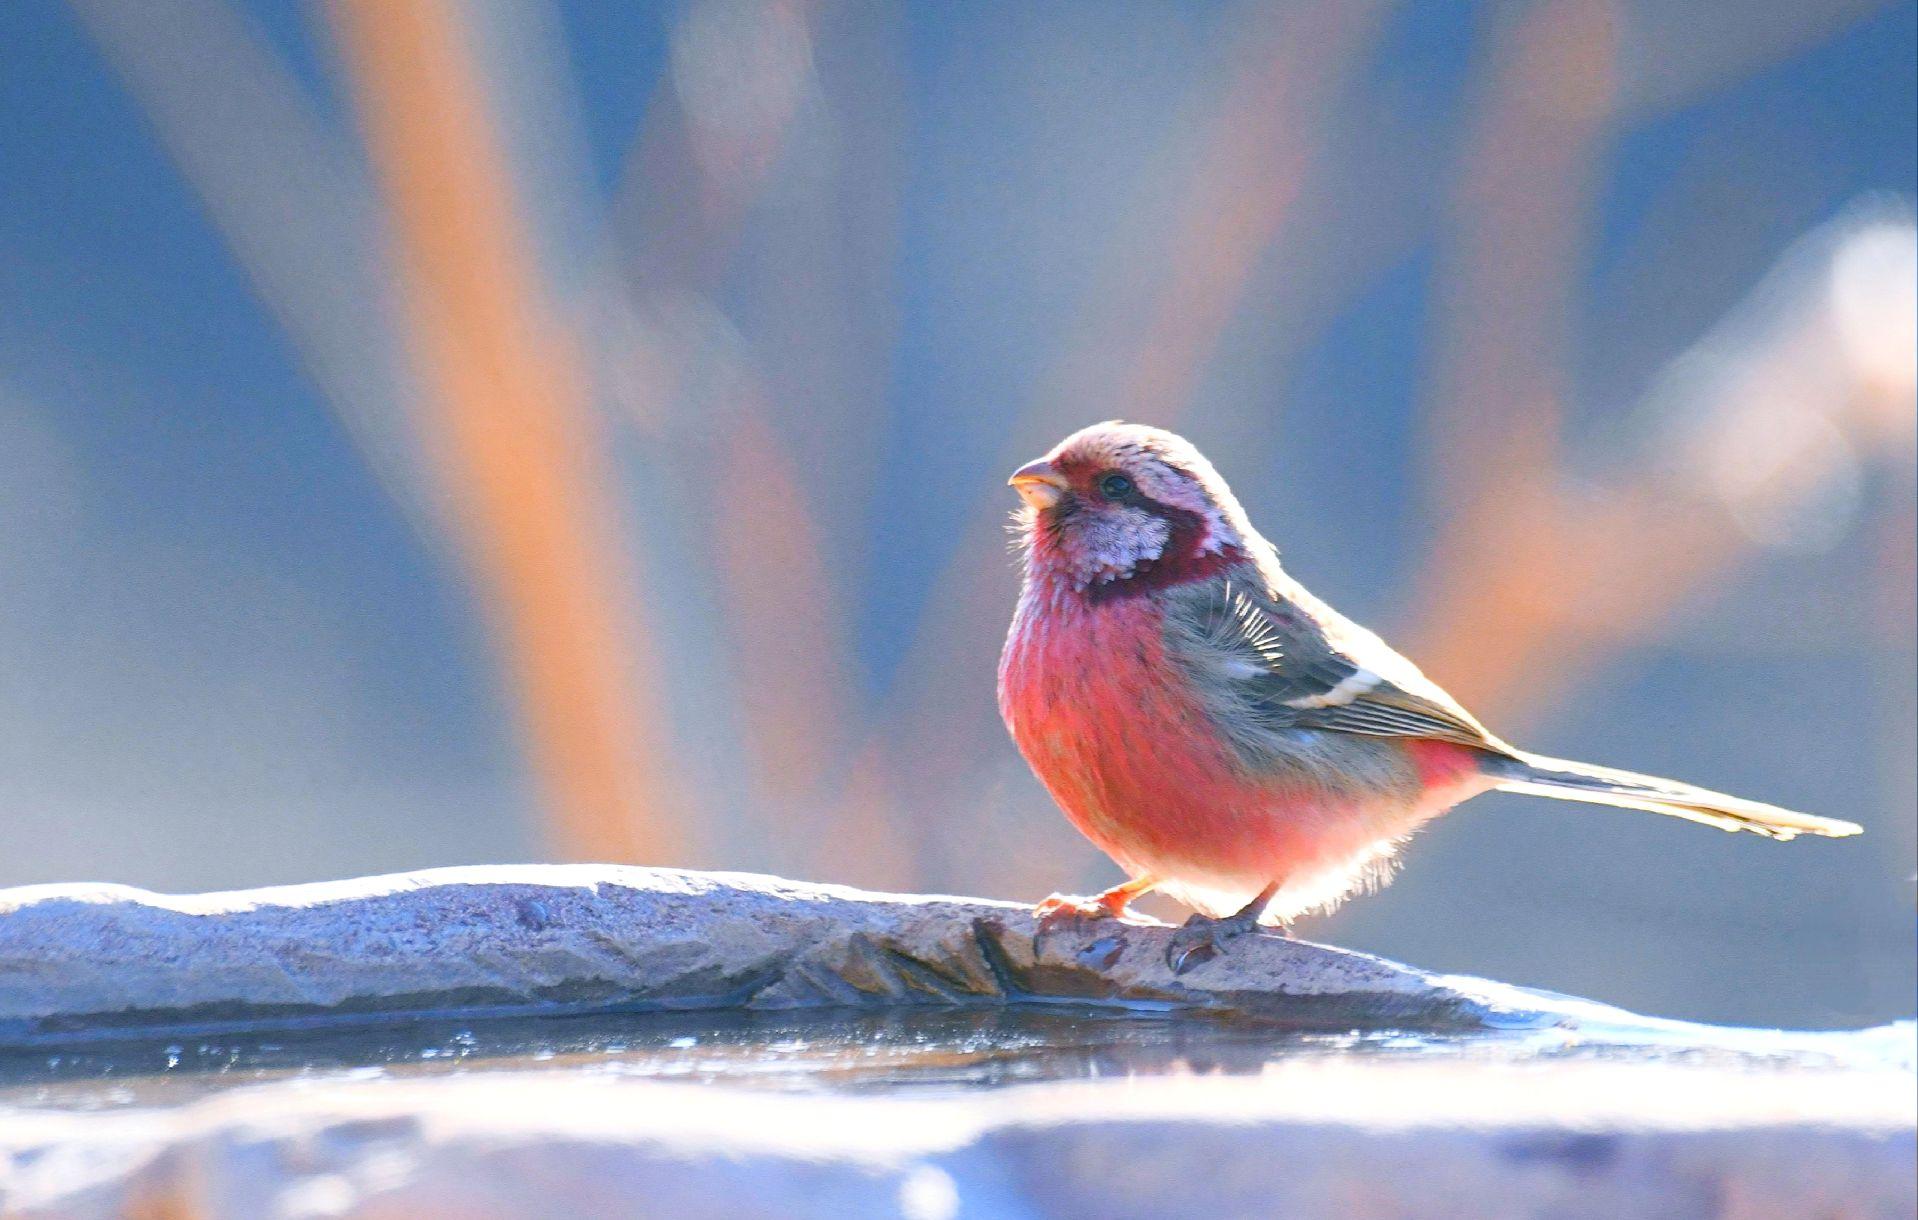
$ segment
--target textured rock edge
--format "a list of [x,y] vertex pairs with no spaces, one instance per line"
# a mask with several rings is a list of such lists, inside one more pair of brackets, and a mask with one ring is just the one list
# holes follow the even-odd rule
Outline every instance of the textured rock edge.
[[1178,976],[1165,964],[1169,927],[1090,920],[1039,931],[1025,906],[956,897],[883,894],[757,875],[588,865],[526,865],[440,869],[355,880],[173,897],[110,884],[37,886],[0,891],[0,1047],[451,1014],[475,1016],[603,1010],[765,1009],[1067,1001],[1210,1011],[1306,1029],[1473,1029],[1638,1019],[1603,1006],[1457,976],[1438,976],[1367,955],[1263,934],[1232,941],[1224,954]]

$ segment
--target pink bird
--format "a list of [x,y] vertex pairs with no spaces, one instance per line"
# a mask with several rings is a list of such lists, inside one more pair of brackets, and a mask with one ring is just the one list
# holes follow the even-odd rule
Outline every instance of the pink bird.
[[1164,430],[1109,421],[1076,432],[1008,480],[1025,502],[1016,519],[1025,547],[1024,582],[999,669],[1000,711],[1021,753],[1074,825],[1128,874],[1129,880],[1089,899],[1055,894],[1037,907],[1041,918],[1124,916],[1132,899],[1157,888],[1198,911],[1169,950],[1180,971],[1211,957],[1225,938],[1335,905],[1349,894],[1386,883],[1397,848],[1422,825],[1473,796],[1495,789],[1660,813],[1783,840],[1801,833],[1847,837],[1862,828],[1663,779],[1531,754],[1500,739],[1379,637],[1338,614],[1290,577],[1209,461],[1187,441]]

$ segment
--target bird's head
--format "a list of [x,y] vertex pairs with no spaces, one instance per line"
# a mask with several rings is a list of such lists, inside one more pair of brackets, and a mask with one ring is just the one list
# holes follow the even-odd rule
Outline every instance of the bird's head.
[[1190,443],[1170,431],[1111,420],[1087,427],[1065,438],[1044,457],[1019,468],[1008,481],[1025,503],[1014,520],[1029,549],[1030,570],[1064,580],[1094,598],[1126,596],[1209,575],[1243,556],[1251,531],[1234,497],[1208,460]]

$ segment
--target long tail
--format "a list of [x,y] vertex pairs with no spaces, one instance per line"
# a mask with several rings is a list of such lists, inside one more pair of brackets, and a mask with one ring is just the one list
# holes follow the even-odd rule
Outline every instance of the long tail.
[[1489,764],[1488,771],[1499,779],[1498,790],[1647,811],[1681,818],[1731,831],[1750,831],[1782,841],[1803,833],[1837,838],[1859,834],[1863,828],[1854,823],[1806,814],[1665,779],[1570,761],[1516,752]]

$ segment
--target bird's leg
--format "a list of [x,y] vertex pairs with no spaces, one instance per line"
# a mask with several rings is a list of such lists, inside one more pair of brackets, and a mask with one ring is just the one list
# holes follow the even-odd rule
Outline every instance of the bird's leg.
[[1042,929],[1062,920],[1099,918],[1104,917],[1123,919],[1127,917],[1130,902],[1157,886],[1157,879],[1149,875],[1135,878],[1090,897],[1054,894],[1035,906],[1034,914]]
[[[1226,941],[1256,930],[1265,911],[1281,887],[1281,881],[1269,884],[1235,914],[1216,919],[1195,915],[1173,933],[1167,948],[1166,961],[1175,974],[1181,974],[1217,956]],[[1282,927],[1282,934],[1289,939],[1290,930]]]

